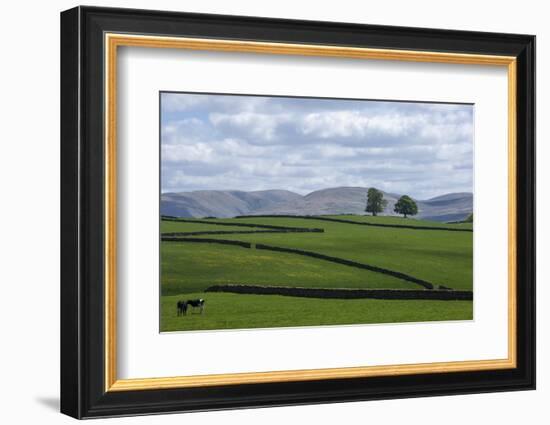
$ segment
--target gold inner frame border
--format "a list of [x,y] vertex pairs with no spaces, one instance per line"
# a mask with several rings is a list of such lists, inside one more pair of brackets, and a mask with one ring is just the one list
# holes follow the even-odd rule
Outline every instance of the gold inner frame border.
[[[104,141],[105,153],[105,269],[104,278],[105,300],[105,366],[104,373],[105,391],[128,391],[280,382],[405,375],[428,373],[443,373],[508,369],[516,368],[517,362],[516,344],[517,332],[516,310],[517,266],[517,234],[516,157],[517,153],[516,104],[516,57],[505,56],[367,48],[212,39],[168,37],[159,36],[106,33],[104,37],[105,55],[105,117]],[[117,188],[116,172],[117,156],[117,51],[120,46],[270,54],[293,55],[417,62],[504,66],[508,73],[508,357],[504,359],[351,367],[204,375],[118,379],[117,374],[116,272],[117,258],[116,228]]]

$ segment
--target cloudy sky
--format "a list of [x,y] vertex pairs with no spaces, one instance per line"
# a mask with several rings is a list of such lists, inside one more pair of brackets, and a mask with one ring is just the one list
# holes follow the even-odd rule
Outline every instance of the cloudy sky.
[[161,189],[163,193],[199,190],[245,190],[286,189],[302,194],[325,188],[343,186],[373,187],[400,194],[408,194],[418,199],[425,199],[446,193],[472,191],[473,177],[473,105],[463,105],[323,99],[170,93],[161,93]]

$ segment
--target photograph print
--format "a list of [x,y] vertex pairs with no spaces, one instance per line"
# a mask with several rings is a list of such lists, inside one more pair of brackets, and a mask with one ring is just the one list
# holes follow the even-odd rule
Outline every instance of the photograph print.
[[160,332],[473,320],[473,179],[474,105],[468,104],[175,92],[160,92]]

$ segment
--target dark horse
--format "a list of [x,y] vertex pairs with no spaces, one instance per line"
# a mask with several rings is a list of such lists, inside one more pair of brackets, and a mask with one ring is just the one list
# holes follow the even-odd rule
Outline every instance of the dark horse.
[[187,310],[188,306],[186,302],[182,300],[179,300],[177,303],[177,316],[186,315]]
[[192,300],[187,300],[187,306],[191,306],[193,308],[199,308],[201,314],[203,313],[205,301],[204,299],[196,299]]

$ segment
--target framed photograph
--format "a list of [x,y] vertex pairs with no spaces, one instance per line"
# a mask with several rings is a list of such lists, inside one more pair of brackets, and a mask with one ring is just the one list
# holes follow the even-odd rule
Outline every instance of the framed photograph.
[[535,389],[535,36],[107,8],[79,7],[61,13],[61,190],[62,194],[61,365],[61,412],[80,418]]

